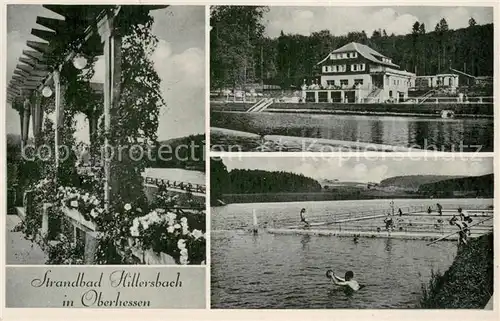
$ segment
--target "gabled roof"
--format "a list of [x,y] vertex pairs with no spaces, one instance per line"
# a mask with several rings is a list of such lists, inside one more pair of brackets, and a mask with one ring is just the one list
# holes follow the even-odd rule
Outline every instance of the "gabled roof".
[[363,44],[358,43],[354,42],[351,42],[333,51],[326,57],[321,61],[317,64],[320,64],[327,60],[331,54],[336,53],[351,52],[356,51],[365,58],[373,62],[380,64],[399,68],[399,66],[393,63],[385,62],[378,58],[389,58],[384,55]]

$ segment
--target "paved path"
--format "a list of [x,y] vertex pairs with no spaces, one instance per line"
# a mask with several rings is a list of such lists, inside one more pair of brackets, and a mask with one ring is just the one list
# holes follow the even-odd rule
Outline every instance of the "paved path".
[[35,243],[25,239],[23,232],[12,232],[13,228],[21,222],[20,218],[16,215],[7,215],[6,220],[6,227],[7,231],[6,262],[7,265],[28,264],[39,265],[45,264],[48,258],[47,254]]

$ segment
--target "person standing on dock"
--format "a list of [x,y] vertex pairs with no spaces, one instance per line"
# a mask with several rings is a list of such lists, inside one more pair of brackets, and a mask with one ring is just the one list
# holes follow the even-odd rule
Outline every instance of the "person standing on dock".
[[437,203],[437,207],[439,215],[442,216],[442,208],[441,204]]
[[300,216],[301,222],[304,222],[306,227],[309,227],[310,225],[308,221],[306,219],[306,209],[304,208],[302,208],[300,212]]

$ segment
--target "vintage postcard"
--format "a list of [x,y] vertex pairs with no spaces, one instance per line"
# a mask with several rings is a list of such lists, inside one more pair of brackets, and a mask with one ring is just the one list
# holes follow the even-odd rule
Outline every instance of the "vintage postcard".
[[212,150],[231,152],[248,151],[279,152],[390,151],[493,152],[493,112],[494,40],[493,7],[478,7],[396,6],[300,6],[212,6],[210,14],[210,133]]
[[445,319],[494,320],[498,312],[495,282],[499,262],[495,258],[495,208],[498,202],[495,136],[498,77],[498,4],[494,2],[341,2],[323,1],[274,2],[144,1],[42,2],[3,4],[0,31],[4,52],[3,100],[5,153],[1,157],[5,211],[1,217],[0,319],[133,319],[274,320]]
[[[6,307],[171,308],[206,308],[206,247],[205,104],[205,6],[133,5],[29,5],[13,4],[7,6],[7,46],[6,135],[7,150],[6,281]],[[98,265],[115,265],[111,268],[91,267]],[[138,268],[145,265],[164,266],[152,268]]]

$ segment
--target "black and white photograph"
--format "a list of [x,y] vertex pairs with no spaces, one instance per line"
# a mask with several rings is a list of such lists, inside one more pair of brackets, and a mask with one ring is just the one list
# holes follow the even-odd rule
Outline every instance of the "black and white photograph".
[[258,6],[212,6],[210,14],[210,124],[211,150],[219,152],[302,152],[363,151],[400,152],[426,150],[445,152],[493,152],[493,72],[494,66],[493,7],[463,6],[403,6],[332,6],[328,7]]
[[494,187],[493,161],[492,157],[462,158],[422,158],[308,157],[237,157],[225,156],[211,160],[211,307],[215,309],[493,309],[493,225]]
[[6,265],[87,265],[123,264],[136,265],[205,265],[206,256],[205,107],[205,6],[133,5],[30,5],[12,4],[7,6],[7,91],[6,114],[7,170]]

